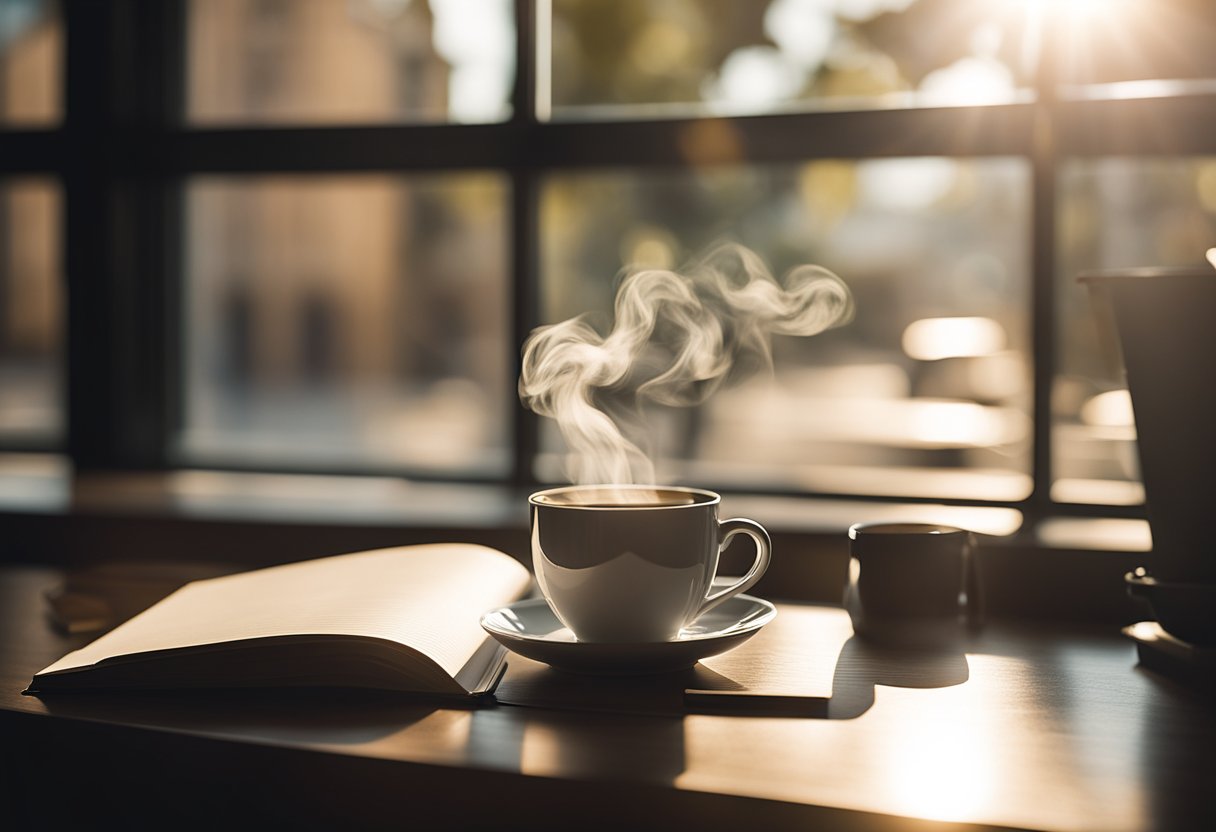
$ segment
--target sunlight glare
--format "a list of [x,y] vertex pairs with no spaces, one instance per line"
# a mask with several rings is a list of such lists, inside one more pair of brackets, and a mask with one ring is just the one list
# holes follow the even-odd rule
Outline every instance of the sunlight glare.
[[809,72],[817,71],[830,54],[837,31],[837,24],[829,9],[817,0],[775,0],[765,12],[764,21],[765,33],[775,42],[786,57]]
[[[889,752],[882,762],[881,782],[900,813],[933,820],[959,820],[973,816],[984,809],[996,792],[1001,756],[993,745],[992,722],[970,688],[964,684],[958,688],[934,691],[935,702],[949,704],[926,713],[925,719],[909,722],[889,739]],[[989,658],[968,656],[969,665],[981,664]]]
[[906,354],[913,359],[929,361],[959,357],[978,357],[992,355],[1003,350],[1006,345],[1006,333],[1000,323],[990,318],[982,317],[944,317],[916,320],[905,329],[902,338],[902,345]]
[[1140,0],[1005,0],[1012,6],[1023,10],[1032,19],[1040,19],[1048,22],[1063,21],[1072,24],[1084,23],[1121,14]]
[[856,182],[865,203],[877,211],[920,213],[935,205],[948,196],[960,179],[960,165],[956,160],[942,157],[872,159],[856,168]]
[[1016,94],[1016,84],[1012,73],[1001,61],[985,56],[968,56],[958,60],[948,66],[928,73],[921,84],[920,89],[931,100],[953,105],[1006,103],[1013,100]]
[[762,110],[796,95],[805,81],[805,71],[793,63],[778,49],[768,46],[748,46],[734,50],[723,63],[718,77],[707,82],[706,97],[727,106]]
[[452,66],[449,81],[449,108],[453,120],[474,122],[499,119],[503,116],[513,75],[514,51],[512,6],[505,0],[430,0],[434,19],[434,44],[436,51]]
[[1025,429],[1011,412],[967,402],[912,400],[906,428],[910,438],[924,445],[951,445],[980,448],[1006,445],[1024,438]]
[[819,4],[833,7],[836,14],[843,19],[859,22],[872,19],[880,14],[888,12],[900,12],[908,8],[915,0],[829,0],[825,3],[821,0]]
[[1087,401],[1081,408],[1080,415],[1082,422],[1087,425],[1102,427],[1134,427],[1134,419],[1132,401],[1127,389],[1119,389],[1098,394]]

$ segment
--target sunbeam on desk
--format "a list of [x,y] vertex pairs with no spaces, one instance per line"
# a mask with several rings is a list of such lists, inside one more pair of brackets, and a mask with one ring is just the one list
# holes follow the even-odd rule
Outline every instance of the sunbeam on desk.
[[[888,793],[894,813],[937,820],[957,820],[977,816],[993,799],[996,779],[1002,775],[1003,760],[993,742],[991,715],[982,708],[973,691],[966,688],[979,684],[974,678],[957,687],[934,690],[934,708],[921,719],[904,721],[889,737],[889,751],[876,763],[881,787]],[[981,661],[992,657],[977,657]]]

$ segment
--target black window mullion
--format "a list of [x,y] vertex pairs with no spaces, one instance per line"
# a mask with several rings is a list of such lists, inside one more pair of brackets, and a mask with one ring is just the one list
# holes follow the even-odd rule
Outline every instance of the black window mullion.
[[1033,488],[1028,507],[1032,515],[1045,516],[1051,503],[1050,493],[1053,476],[1052,396],[1056,365],[1056,314],[1055,287],[1056,255],[1056,218],[1055,189],[1057,170],[1051,117],[1044,111],[1040,116],[1038,145],[1031,159],[1032,176],[1031,272],[1031,334],[1033,370],[1032,381],[1033,396],[1032,413],[1034,443],[1032,456]]
[[[159,178],[155,219],[161,246],[152,263],[161,276],[161,305],[159,319],[167,329],[160,332],[163,358],[160,370],[161,442],[160,453],[166,466],[177,464],[176,439],[184,423],[185,397],[184,365],[186,314],[182,300],[185,296],[184,275],[184,178],[180,175],[165,175]],[[158,144],[163,145],[166,136],[184,122],[186,109],[187,36],[186,23],[188,0],[173,0],[161,3],[150,25],[160,36],[162,51],[156,63],[162,73],[159,94],[153,101],[158,117],[156,125]]]
[[[539,321],[539,234],[539,171],[514,159],[510,168],[511,184],[511,214],[510,218],[512,301],[512,338],[513,358],[510,365],[515,380],[520,375],[523,342]],[[516,75],[512,95],[512,126],[529,135],[538,130],[536,77],[538,56],[536,39],[538,6],[537,0],[516,0]],[[517,485],[532,485],[535,481],[534,462],[539,446],[539,418],[513,396],[512,409],[512,481]],[[516,153],[530,142],[515,142]]]
[[116,369],[122,325],[116,308],[109,203],[111,180],[109,165],[112,124],[110,60],[113,8],[107,4],[70,0],[63,4],[65,39],[64,187],[65,197],[63,259],[66,284],[66,416],[68,453],[76,469],[107,467],[119,461],[116,439],[124,415]]
[[61,171],[66,155],[62,131],[57,129],[10,129],[0,127],[0,176],[32,174],[42,174]]
[[[411,170],[536,167],[549,170],[628,166],[634,167],[796,162],[814,158],[878,158],[904,156],[992,156],[1025,154],[1030,144],[1033,105],[1015,104],[986,107],[808,113],[711,119],[681,118],[641,121],[558,123],[536,121],[534,110],[520,111],[508,123],[473,125],[437,124],[392,126],[260,127],[177,129],[164,134],[133,137],[141,143],[131,162],[145,167],[210,173]],[[708,129],[733,139],[689,156],[688,148],[699,131]]]
[[1056,351],[1057,306],[1056,301],[1056,191],[1058,160],[1057,133],[1059,112],[1056,97],[1056,63],[1065,44],[1058,34],[1048,30],[1046,46],[1039,62],[1035,80],[1036,96],[1032,126],[1032,141],[1029,148],[1032,173],[1032,206],[1030,252],[1031,273],[1032,413],[1033,435],[1032,466],[1033,489],[1026,505],[1029,521],[1033,522],[1049,514],[1052,506],[1051,489],[1053,478],[1053,389],[1057,364]]
[[64,260],[67,285],[67,396],[68,452],[76,469],[157,468],[165,466],[170,343],[166,314],[165,262],[173,213],[164,175],[148,166],[141,151],[164,132],[171,106],[173,45],[166,36],[172,22],[173,5],[150,0],[116,0],[107,4],[79,0],[63,4],[66,36],[65,190],[67,195]]
[[[514,380],[520,376],[523,341],[539,322],[539,180],[535,171],[522,169],[512,173],[511,216],[512,257],[511,270],[513,276],[512,295],[513,312],[512,325],[512,345],[514,353],[511,365]],[[513,479],[516,484],[530,485],[535,482],[533,463],[539,447],[539,418],[515,398],[512,403],[513,423]]]

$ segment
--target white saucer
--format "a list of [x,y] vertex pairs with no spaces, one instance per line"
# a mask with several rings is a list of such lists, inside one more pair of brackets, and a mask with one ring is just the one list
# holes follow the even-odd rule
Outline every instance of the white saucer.
[[703,658],[721,653],[738,646],[775,617],[776,609],[770,602],[741,594],[722,603],[689,625],[673,641],[637,643],[596,643],[578,642],[570,630],[560,622],[544,599],[525,600],[485,614],[481,620],[482,628],[514,653],[548,664],[557,669],[582,673],[619,675],[668,672],[687,669]]

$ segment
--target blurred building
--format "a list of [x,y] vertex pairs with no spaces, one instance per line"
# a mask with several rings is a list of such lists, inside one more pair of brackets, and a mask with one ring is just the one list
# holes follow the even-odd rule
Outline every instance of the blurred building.
[[[0,180],[0,436],[35,436],[41,439],[56,437],[61,423],[58,389],[61,330],[60,219],[61,199],[58,184],[42,176]],[[0,15],[0,125],[20,127],[51,127],[59,118],[59,89],[61,82],[62,31],[55,18],[54,3],[30,1],[5,4]]]
[[[205,374],[215,371],[238,390],[252,381],[272,388],[303,382],[392,376],[398,362],[417,363],[399,332],[428,324],[428,301],[407,296],[427,283],[401,279],[417,243],[409,237],[418,209],[433,210],[410,191],[382,178],[338,176],[312,181],[296,177],[269,176],[246,180],[208,178],[188,186],[189,325],[200,338],[219,342],[193,351],[196,360],[221,365],[195,368]],[[379,120],[401,113],[442,111],[446,105],[448,68],[431,44],[431,10],[425,2],[395,4],[222,0],[190,4],[188,119],[201,124],[294,123]]]

